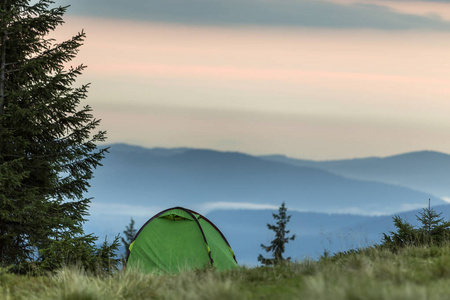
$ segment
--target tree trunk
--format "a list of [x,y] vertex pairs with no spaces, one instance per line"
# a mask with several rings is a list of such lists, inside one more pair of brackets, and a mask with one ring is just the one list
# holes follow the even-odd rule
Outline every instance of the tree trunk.
[[[6,17],[5,20],[1,25],[1,33],[0,56],[0,114],[1,116],[4,112],[5,100],[6,95],[5,91],[6,69],[6,46],[7,34]],[[4,0],[3,3],[2,7],[6,12],[7,10],[7,0]]]

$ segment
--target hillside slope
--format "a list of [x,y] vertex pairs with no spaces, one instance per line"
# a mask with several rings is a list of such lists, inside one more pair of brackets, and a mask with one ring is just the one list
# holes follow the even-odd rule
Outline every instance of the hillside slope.
[[405,249],[396,253],[374,249],[370,249],[351,254],[325,258],[318,261],[306,261],[270,267],[239,268],[229,272],[217,272],[213,270],[198,270],[169,276],[139,273],[129,270],[108,276],[95,274],[87,274],[74,268],[60,270],[52,277],[11,275],[5,272],[0,272],[0,294],[6,299],[28,300],[67,299],[97,299],[101,300],[114,299],[156,299],[179,300],[215,299],[219,300],[238,299],[307,299],[330,300],[367,299],[387,300],[396,299],[421,300],[447,299],[450,292],[450,280],[448,273],[450,266],[450,245],[440,247],[432,246]]

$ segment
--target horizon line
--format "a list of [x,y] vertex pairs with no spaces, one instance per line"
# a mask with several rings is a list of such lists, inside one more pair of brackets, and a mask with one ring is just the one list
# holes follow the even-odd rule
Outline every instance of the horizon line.
[[402,152],[385,156],[366,156],[349,158],[333,159],[310,159],[306,158],[289,156],[285,154],[281,153],[255,154],[237,150],[222,150],[211,148],[179,146],[172,147],[156,146],[147,146],[140,144],[135,144],[127,142],[111,142],[113,143],[101,142],[105,147],[109,147],[115,145],[122,145],[149,150],[161,149],[166,150],[198,150],[211,151],[223,153],[234,153],[257,157],[257,158],[271,156],[280,156],[292,159],[303,160],[317,162],[345,161],[353,160],[376,159],[384,159],[399,156],[411,154],[424,153],[433,153],[437,154],[450,155],[450,153],[434,150],[427,149]]

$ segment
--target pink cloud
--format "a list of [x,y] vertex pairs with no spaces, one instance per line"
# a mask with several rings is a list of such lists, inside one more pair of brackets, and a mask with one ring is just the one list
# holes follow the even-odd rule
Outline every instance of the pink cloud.
[[450,84],[450,33],[323,30],[293,30],[245,28],[186,27],[174,25],[74,18],[68,20],[67,28],[57,33],[57,37],[63,39],[85,26],[88,37],[76,61],[89,65],[83,78],[93,83],[88,97],[111,136],[111,141],[125,141],[149,145],[218,147],[226,140],[238,141],[242,150],[254,153],[269,152],[290,152],[286,149],[300,149],[311,157],[322,157],[383,154],[391,154],[427,146],[446,151],[449,145]]
[[175,78],[224,79],[262,81],[280,81],[298,83],[325,80],[342,80],[348,82],[385,82],[406,84],[447,85],[449,80],[437,78],[431,78],[416,76],[406,76],[382,74],[370,73],[344,72],[310,71],[295,70],[275,69],[256,69],[228,66],[179,65],[150,64],[146,65],[140,64],[109,64],[105,65],[97,64],[91,67],[91,72],[101,75],[116,74],[131,76],[140,76],[157,77],[162,76]]

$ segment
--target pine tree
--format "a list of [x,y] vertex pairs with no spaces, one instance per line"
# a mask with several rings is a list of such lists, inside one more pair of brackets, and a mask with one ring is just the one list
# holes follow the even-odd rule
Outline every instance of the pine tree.
[[389,235],[383,233],[383,238],[381,247],[386,247],[391,250],[395,251],[406,246],[415,246],[435,244],[439,245],[445,242],[448,242],[450,237],[450,222],[445,220],[441,217],[442,213],[437,213],[431,206],[430,198],[428,208],[424,208],[416,217],[421,224],[421,227],[417,228],[405,221],[399,216],[394,216],[394,224],[397,229],[397,232],[389,232]]
[[89,106],[79,107],[82,100],[86,98],[88,85],[74,86],[76,79],[86,66],[66,67],[75,56],[86,37],[83,31],[60,43],[48,38],[48,34],[63,23],[63,15],[68,7],[49,8],[54,2],[50,0],[29,1],[25,0],[0,0],[0,265],[15,265],[16,270],[33,265],[51,269],[72,261],[92,259],[96,237],[84,234],[82,225],[87,215],[90,201],[82,195],[87,190],[94,168],[98,167],[108,149],[98,149],[96,143],[105,140],[105,131],[91,133],[101,122],[93,117]]
[[[130,223],[123,232],[125,236],[125,239],[123,236],[121,239],[122,243],[124,246],[126,250],[126,254],[127,252],[128,254],[130,245],[134,239],[134,238],[136,235],[137,231],[134,227],[135,221],[131,217]],[[126,258],[124,257],[123,257],[124,259]]]
[[444,218],[441,217],[442,213],[438,213],[433,209],[431,207],[431,201],[429,198],[429,203],[428,208],[423,209],[423,212],[419,212],[419,216],[416,216],[417,220],[422,223],[421,231],[423,232],[424,237],[428,238],[432,238],[434,236],[439,235],[439,233],[445,226],[446,222],[444,222]]
[[279,208],[278,214],[273,213],[273,219],[277,220],[276,225],[267,224],[268,229],[275,232],[275,239],[270,242],[272,243],[268,246],[261,244],[261,247],[268,253],[272,253],[273,258],[265,258],[261,253],[258,257],[258,261],[265,265],[272,265],[281,263],[286,260],[290,260],[290,257],[286,258],[287,259],[283,258],[283,254],[285,251],[285,245],[291,240],[295,240],[295,234],[289,237],[287,236],[290,232],[290,230],[286,230],[287,223],[290,221],[291,216],[287,216],[287,209],[284,202]]
[[411,246],[418,245],[420,240],[420,235],[418,229],[414,228],[414,226],[403,220],[400,216],[397,215],[393,217],[394,225],[397,229],[396,233],[392,231],[387,234],[383,233],[382,247],[386,247],[391,250],[395,251],[406,246]]

